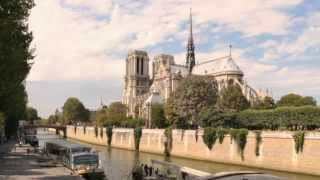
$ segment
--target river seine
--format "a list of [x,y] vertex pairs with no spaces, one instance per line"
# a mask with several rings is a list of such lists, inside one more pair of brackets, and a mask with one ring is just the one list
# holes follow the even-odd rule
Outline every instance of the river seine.
[[[150,159],[164,160],[164,156],[141,152],[137,154],[133,151],[125,150],[114,148],[109,148],[102,146],[98,146],[77,141],[67,139],[67,141],[75,142],[89,146],[99,152],[99,157],[102,163],[103,168],[107,176],[108,180],[128,180],[133,166],[135,162],[145,163],[150,164]],[[241,170],[252,171],[257,171],[284,177],[289,180],[319,180],[320,177],[298,174],[266,170],[240,166],[225,164],[208,162],[181,158],[171,157],[170,160],[173,163],[178,165],[185,166],[204,171],[212,173],[215,173],[223,171],[237,171]],[[39,143],[41,147],[46,140],[55,139],[60,138],[55,135],[49,132],[45,132],[40,130],[38,132]]]

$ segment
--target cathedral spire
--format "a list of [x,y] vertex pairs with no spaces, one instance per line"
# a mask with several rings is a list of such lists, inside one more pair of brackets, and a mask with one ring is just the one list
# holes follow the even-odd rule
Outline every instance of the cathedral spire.
[[189,34],[187,47],[186,64],[187,68],[188,67],[189,73],[190,75],[192,71],[192,67],[193,68],[195,64],[195,60],[194,45],[193,39],[192,24],[192,16],[191,7],[190,10],[190,21]]

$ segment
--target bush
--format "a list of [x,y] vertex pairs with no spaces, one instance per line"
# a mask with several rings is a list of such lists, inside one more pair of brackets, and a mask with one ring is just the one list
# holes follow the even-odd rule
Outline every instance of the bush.
[[261,131],[254,131],[256,140],[255,151],[255,155],[258,156],[260,155],[260,145],[262,142]]
[[222,128],[218,128],[216,134],[217,132],[217,137],[219,141],[220,144],[222,144],[225,136],[228,132],[226,132],[228,131]]
[[238,151],[241,156],[242,160],[244,160],[244,151],[247,141],[248,130],[246,129],[230,129],[229,133],[230,135],[231,142],[232,144],[234,140],[235,141],[237,146]]
[[138,127],[134,129],[134,138],[135,146],[135,150],[139,151],[140,140],[142,135],[142,128],[140,127]]
[[113,134],[112,130],[112,126],[108,126],[106,129],[107,140],[108,146],[111,146],[112,138],[112,134]]
[[211,151],[216,141],[217,137],[217,130],[215,128],[207,127],[204,130],[203,136],[203,140],[204,142]]
[[283,129],[283,128],[291,130],[313,130],[320,127],[320,108],[313,106],[303,106],[301,107],[282,107],[271,110],[248,110],[240,112],[236,115],[236,119],[237,125],[243,128],[247,128],[251,130],[264,129],[270,129],[272,130]]
[[166,138],[165,142],[164,143],[164,153],[166,157],[169,157],[172,149],[172,128],[168,127],[170,128],[166,128],[164,132],[164,134]]
[[238,129],[237,131],[236,140],[235,138],[238,148],[238,150],[241,156],[242,160],[244,160],[244,151],[247,141],[248,130],[246,129]]
[[300,153],[304,152],[303,151],[304,141],[305,136],[305,132],[301,131],[297,132],[293,135],[293,136],[295,144],[295,149],[297,154]]

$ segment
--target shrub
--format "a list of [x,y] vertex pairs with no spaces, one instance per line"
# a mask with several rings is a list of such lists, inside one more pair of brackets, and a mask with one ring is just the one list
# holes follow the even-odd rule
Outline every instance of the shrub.
[[135,146],[135,150],[139,151],[140,140],[142,135],[142,128],[140,127],[138,127],[134,129],[134,138]]
[[220,144],[222,144],[225,136],[226,133],[227,135],[227,130],[226,130],[222,128],[218,128],[216,134],[217,132],[217,137],[219,141]]
[[303,151],[304,141],[305,136],[305,132],[303,131],[299,131],[297,132],[293,135],[293,136],[295,144],[295,149],[297,154],[300,153],[304,152]]
[[235,139],[237,144],[239,153],[241,156],[242,160],[244,160],[244,151],[247,141],[248,130],[246,129],[238,129],[237,132],[236,139]]
[[217,137],[217,130],[215,128],[207,127],[204,129],[203,140],[204,142],[210,150],[212,149],[216,141]]
[[98,127],[94,127],[95,136],[97,139],[98,135]]
[[233,141],[234,139],[235,141],[237,134],[237,129],[230,129],[229,131],[230,137],[230,141],[232,145]]
[[298,130],[302,130],[306,129],[309,130],[313,130],[320,127],[320,108],[312,106],[303,106],[301,107],[282,107],[274,109],[268,110],[248,110],[240,112],[236,115],[236,119],[237,123],[240,127],[254,130],[261,129],[269,129],[274,130],[281,129]]
[[100,130],[100,137],[103,138],[103,127],[101,127]]
[[255,155],[258,156],[260,155],[260,145],[262,142],[261,131],[254,131],[255,135],[256,142],[255,149]]
[[172,128],[170,127],[168,128],[166,128],[164,132],[164,134],[166,138],[166,140],[164,142],[164,153],[166,157],[169,157],[172,149]]
[[111,146],[112,138],[112,133],[113,135],[112,128],[113,130],[112,126],[108,126],[106,129],[107,140],[108,146]]

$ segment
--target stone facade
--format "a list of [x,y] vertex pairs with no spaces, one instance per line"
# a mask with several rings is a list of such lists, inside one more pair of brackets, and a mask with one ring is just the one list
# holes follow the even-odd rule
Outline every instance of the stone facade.
[[[171,153],[172,156],[208,161],[226,163],[261,168],[272,169],[278,171],[286,171],[296,173],[303,173],[307,174],[320,175],[320,132],[308,132],[305,137],[303,152],[298,154],[295,151],[295,145],[293,137],[292,139],[293,132],[269,131],[262,132],[262,142],[260,146],[260,155],[256,157],[255,152],[256,139],[254,131],[248,134],[247,143],[244,152],[244,160],[242,160],[237,150],[236,144],[231,142],[230,137],[227,135],[221,145],[218,140],[210,151],[203,141],[202,137],[203,133],[200,129],[198,133],[193,130],[173,130],[172,134],[173,140],[173,145]],[[143,129],[140,144],[140,151],[159,154],[163,154],[164,150],[164,129]],[[97,138],[93,127],[87,127],[85,134],[83,127],[77,127],[76,134],[73,126],[67,126],[67,137],[93,144],[107,146],[106,128],[99,129]],[[134,134],[133,129],[118,129],[113,129],[112,144],[110,146],[135,151],[134,142]],[[103,132],[103,136],[99,136],[101,129]]]
[[243,80],[244,74],[232,58],[230,46],[230,54],[224,57],[215,58],[206,62],[199,60],[200,63],[196,63],[195,56],[192,31],[192,17],[190,13],[190,29],[187,46],[186,63],[184,64],[176,64],[173,55],[162,54],[156,55],[152,63],[152,77],[149,76],[149,58],[146,51],[136,50],[129,51],[126,61],[126,67],[125,84],[122,103],[128,106],[128,116],[141,117],[147,120],[146,125],[150,120],[150,114],[152,103],[165,103],[174,92],[180,80],[189,75],[202,75],[213,76],[217,81],[219,90],[228,85],[228,83],[238,84],[241,88],[243,93],[247,98],[252,103],[258,99],[267,96],[268,94],[261,91],[257,91],[250,86]]

